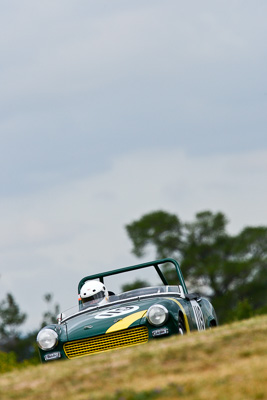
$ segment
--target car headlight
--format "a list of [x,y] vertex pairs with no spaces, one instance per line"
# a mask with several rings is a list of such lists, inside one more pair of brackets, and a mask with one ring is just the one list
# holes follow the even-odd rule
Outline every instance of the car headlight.
[[148,310],[147,314],[147,318],[150,324],[157,326],[163,325],[167,320],[168,318],[168,311],[164,306],[160,305],[152,305]]
[[44,328],[38,333],[37,338],[37,343],[39,347],[43,350],[50,350],[54,348],[58,342],[58,334],[53,330],[49,328]]

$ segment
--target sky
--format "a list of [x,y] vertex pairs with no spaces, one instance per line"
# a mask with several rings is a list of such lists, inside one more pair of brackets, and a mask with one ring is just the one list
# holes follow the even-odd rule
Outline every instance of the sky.
[[77,303],[77,283],[84,276],[153,259],[152,253],[139,260],[131,253],[132,245],[124,227],[149,212],[162,210],[176,214],[183,221],[192,221],[196,213],[204,210],[221,211],[229,218],[228,231],[235,234],[247,226],[267,225],[267,47],[266,1],[227,0],[223,1],[138,0],[134,1],[111,0],[49,0],[45,2],[11,0],[1,1],[0,34],[0,302],[9,291],[28,318],[23,327],[25,332],[39,327],[43,313],[47,308],[43,298],[46,293],[52,293],[63,310]]

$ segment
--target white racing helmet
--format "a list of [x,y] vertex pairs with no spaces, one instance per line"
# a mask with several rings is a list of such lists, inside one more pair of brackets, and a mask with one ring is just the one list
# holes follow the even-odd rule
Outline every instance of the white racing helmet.
[[102,305],[109,302],[109,296],[108,291],[103,283],[99,281],[89,280],[84,283],[84,284],[81,289],[80,294],[82,303],[87,306],[88,305]]

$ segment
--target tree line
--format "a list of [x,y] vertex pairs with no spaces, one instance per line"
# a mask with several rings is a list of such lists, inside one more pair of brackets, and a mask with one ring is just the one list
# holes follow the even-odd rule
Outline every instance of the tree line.
[[39,363],[39,356],[36,343],[36,337],[39,330],[43,327],[51,323],[55,323],[57,314],[59,313],[59,305],[54,303],[53,302],[53,295],[49,293],[44,295],[44,300],[47,305],[47,311],[45,311],[41,317],[41,321],[39,327],[24,335],[21,330],[21,327],[27,318],[26,313],[22,312],[14,297],[11,293],[7,293],[5,298],[0,303],[0,373],[9,371],[15,368],[26,366],[26,365]]
[[[248,318],[257,314],[267,313],[267,227],[263,226],[251,227],[246,227],[234,235],[227,232],[228,218],[221,212],[202,211],[196,214],[192,222],[183,222],[177,215],[159,210],[144,215],[139,219],[125,226],[126,232],[133,245],[132,252],[138,257],[144,257],[147,251],[153,249],[155,259],[172,257],[176,259],[180,265],[189,290],[196,291],[210,299],[215,309],[221,324],[238,319]],[[50,293],[43,296],[49,310],[43,314],[41,324],[37,329],[26,335],[22,335],[21,328],[26,319],[26,314],[21,311],[12,294],[8,293],[0,303],[0,373],[23,364],[40,362],[35,341],[38,330],[47,324],[56,322],[56,316],[59,312],[59,306],[53,302],[53,297]],[[149,285],[149,282],[140,280],[123,285],[123,290]],[[166,268],[166,273],[171,284],[177,284],[176,279],[172,274],[171,269]]]
[[[176,215],[161,210],[145,214],[138,220],[126,225],[126,230],[133,245],[132,252],[138,257],[143,257],[148,249],[153,249],[156,258],[174,257],[179,263],[189,289],[196,291],[210,299],[216,310],[220,323],[230,322],[236,319],[246,318],[256,314],[267,313],[267,227],[263,226],[251,227],[246,227],[235,235],[228,234],[227,230],[228,218],[221,212],[202,211],[196,214],[193,222],[184,222]],[[169,281],[174,283],[174,278],[169,271]]]

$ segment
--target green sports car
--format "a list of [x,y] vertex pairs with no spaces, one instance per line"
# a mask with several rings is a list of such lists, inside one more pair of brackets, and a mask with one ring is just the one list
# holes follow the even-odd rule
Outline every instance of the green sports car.
[[[209,301],[195,293],[189,294],[179,265],[175,259],[167,258],[105,272],[85,277],[78,284],[78,302],[77,311],[70,310],[69,315],[63,313],[58,315],[58,323],[49,325],[40,330],[37,337],[41,361],[45,362],[58,359],[72,359],[110,350],[141,344],[153,339],[155,340],[177,334],[182,335],[193,330],[204,330],[218,325],[216,314],[212,305]],[[139,276],[139,280],[152,275],[152,271],[156,276],[156,281],[154,286],[143,287],[116,294],[107,289],[107,279],[116,278],[116,284],[126,274],[131,273]],[[167,279],[172,267],[171,278],[174,283],[174,276],[177,281],[176,285],[169,284]]]

